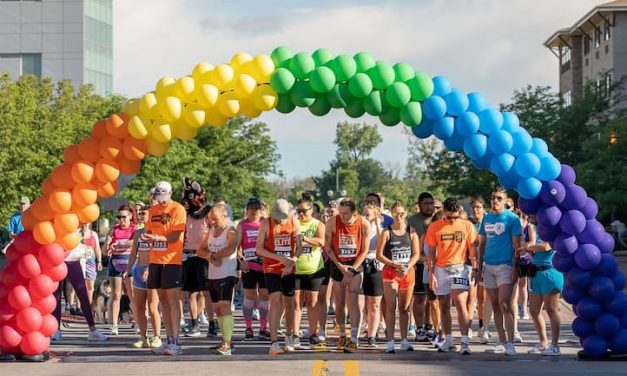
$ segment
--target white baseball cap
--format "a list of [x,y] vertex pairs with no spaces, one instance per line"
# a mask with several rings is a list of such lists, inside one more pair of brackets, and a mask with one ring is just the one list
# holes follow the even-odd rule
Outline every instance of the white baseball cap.
[[165,201],[166,200],[171,196],[172,192],[172,187],[170,183],[166,181],[161,181],[157,183],[153,189],[152,195],[155,200],[159,202]]
[[278,199],[275,204],[272,211],[272,216],[275,220],[280,221],[287,219],[289,215],[290,211],[290,206],[288,201],[284,199]]

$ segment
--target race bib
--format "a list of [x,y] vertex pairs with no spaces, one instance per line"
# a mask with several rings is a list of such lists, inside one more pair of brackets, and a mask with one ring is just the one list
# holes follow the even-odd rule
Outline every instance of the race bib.
[[275,247],[275,252],[276,254],[284,257],[288,257],[288,258],[292,256],[292,251],[291,247]]
[[339,252],[338,256],[341,258],[353,258],[357,256],[357,249],[356,240],[354,236],[346,234],[339,234]]
[[292,257],[292,238],[291,234],[281,234],[279,235],[275,235],[274,241],[274,245],[275,253],[282,256],[287,257]]
[[469,281],[467,278],[455,277],[452,280],[453,285],[456,285],[469,286]]
[[165,241],[155,241],[154,243],[153,241],[152,249],[155,251],[167,251],[168,249],[168,243]]
[[149,251],[151,247],[150,243],[146,242],[142,242],[141,241],[137,242],[137,248],[139,252],[142,252]]
[[311,245],[306,244],[308,245],[303,244],[302,251],[301,255],[307,255],[312,253],[312,249]]
[[391,252],[392,254],[392,261],[397,263],[406,264],[408,263],[411,257],[411,251],[410,249],[402,248],[393,248]]
[[257,259],[256,250],[256,248],[249,248],[243,250],[243,256],[246,261],[253,261]]

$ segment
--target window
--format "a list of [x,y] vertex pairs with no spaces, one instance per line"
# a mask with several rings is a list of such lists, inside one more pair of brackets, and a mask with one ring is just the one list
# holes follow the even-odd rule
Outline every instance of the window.
[[560,57],[561,68],[562,74],[570,69],[571,53],[570,49],[568,48],[564,48]]
[[570,90],[566,92],[562,95],[562,98],[564,107],[570,107],[572,103],[571,91]]
[[26,74],[30,74],[41,78],[42,69],[41,54],[0,54],[0,70],[4,70],[8,71],[13,75],[20,76]]
[[605,41],[609,41],[610,37],[610,26],[609,22],[606,21],[604,24],[604,39]]
[[588,55],[590,53],[590,49],[591,39],[587,36],[585,36],[583,40],[583,45],[584,55]]
[[604,95],[609,95],[610,91],[611,93],[612,79],[612,75],[613,74],[609,73],[605,75],[604,82]]
[[585,60],[585,65],[586,67],[589,66],[589,60],[587,57]]
[[595,27],[594,32],[595,30],[595,35],[594,39],[595,43],[595,48],[597,48],[600,46],[601,38],[601,31],[599,28]]

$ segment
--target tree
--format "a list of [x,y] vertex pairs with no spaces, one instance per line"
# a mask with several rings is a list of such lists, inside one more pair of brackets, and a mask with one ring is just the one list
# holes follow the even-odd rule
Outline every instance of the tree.
[[362,161],[383,141],[375,125],[351,123],[345,121],[337,124],[336,135],[334,142],[337,145],[336,158],[340,163],[345,163],[350,164]]

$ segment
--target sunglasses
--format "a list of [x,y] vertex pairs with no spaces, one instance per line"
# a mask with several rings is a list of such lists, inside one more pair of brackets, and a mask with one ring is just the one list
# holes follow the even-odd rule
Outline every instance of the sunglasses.
[[492,200],[500,202],[501,201],[505,200],[506,198],[502,196],[492,196],[491,198]]
[[434,206],[434,209],[438,210],[442,208],[442,206]]
[[474,206],[471,208],[476,209],[483,209],[483,206]]
[[124,219],[129,217],[125,215],[124,215],[117,215],[116,218],[119,219]]
[[297,208],[296,211],[298,214],[304,214],[311,209],[311,207],[309,208]]

